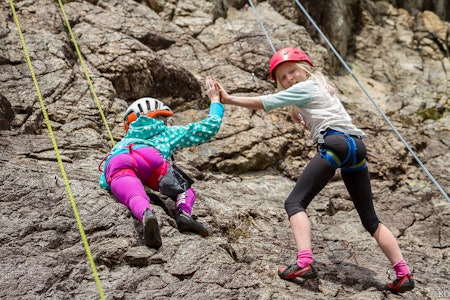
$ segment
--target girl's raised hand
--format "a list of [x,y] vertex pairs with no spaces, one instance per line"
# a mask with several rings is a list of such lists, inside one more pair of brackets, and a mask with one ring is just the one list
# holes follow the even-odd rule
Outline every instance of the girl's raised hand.
[[220,99],[221,103],[225,104],[229,104],[230,95],[227,92],[220,84],[219,82],[213,79],[212,79],[217,90],[219,91],[220,95]]
[[205,84],[206,88],[206,92],[211,102],[220,102],[220,93],[218,89],[215,84],[215,82],[211,77],[207,76],[206,79]]

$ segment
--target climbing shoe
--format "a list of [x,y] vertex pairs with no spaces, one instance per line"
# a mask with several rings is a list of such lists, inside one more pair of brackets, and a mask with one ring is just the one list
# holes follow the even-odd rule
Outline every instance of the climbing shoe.
[[394,280],[392,283],[388,283],[385,288],[386,289],[391,291],[391,292],[396,294],[401,293],[412,290],[415,287],[415,283],[412,274],[407,274],[407,275],[399,279]]
[[159,226],[154,211],[150,211],[149,209],[146,209],[143,216],[143,228],[144,240],[145,244],[147,247],[157,249],[161,247],[162,243]]
[[289,266],[283,266],[279,267],[278,274],[282,279],[288,280],[300,277],[304,279],[308,279],[315,278],[318,276],[318,272],[316,268],[311,264],[301,269],[297,264],[298,263],[296,263]]
[[178,228],[180,232],[193,232],[205,237],[209,235],[209,232],[207,228],[201,223],[197,221],[191,216],[179,209],[175,213],[175,218]]

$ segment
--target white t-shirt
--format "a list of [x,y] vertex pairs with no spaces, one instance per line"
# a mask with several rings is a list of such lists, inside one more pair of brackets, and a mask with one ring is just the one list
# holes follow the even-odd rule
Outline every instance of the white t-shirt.
[[363,131],[356,127],[352,122],[351,118],[336,95],[332,95],[327,91],[319,86],[316,81],[309,79],[308,80],[298,83],[287,89],[274,94],[261,96],[262,103],[265,111],[270,111],[277,108],[285,106],[294,105],[298,107],[302,117],[310,131],[313,141],[317,143],[320,133],[328,128],[353,135],[357,135],[362,137],[366,136]]

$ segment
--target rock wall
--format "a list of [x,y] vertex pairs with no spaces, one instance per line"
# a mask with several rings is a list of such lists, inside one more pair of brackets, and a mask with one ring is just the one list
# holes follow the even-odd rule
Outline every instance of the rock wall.
[[[283,204],[299,175],[316,150],[307,132],[293,123],[283,109],[268,113],[227,106],[224,121],[219,133],[210,143],[180,151],[175,158],[196,180],[195,187],[199,195],[193,214],[211,230],[208,238],[178,232],[173,216],[173,201],[148,190],[161,227],[163,246],[157,251],[142,246],[142,225],[110,193],[98,187],[98,165],[111,148],[111,143],[67,29],[58,3],[51,1],[13,1],[74,201],[70,201],[27,64],[9,3],[0,2],[0,199],[1,281],[0,299],[96,299],[99,295],[74,215],[74,206],[79,214],[106,299],[395,299],[399,297],[382,291],[391,267],[373,239],[364,231],[338,173],[307,209],[313,226],[313,251],[319,271],[319,280],[305,282],[280,281],[276,273],[278,265],[296,261],[296,251]],[[355,121],[367,134],[368,160],[376,209],[381,220],[393,231],[416,277],[417,289],[404,295],[404,299],[441,299],[449,294],[450,205],[416,161],[385,118],[383,113],[448,195],[450,185],[450,100],[449,23],[444,21],[440,1],[434,1],[435,13],[417,1],[419,11],[412,13],[400,2],[364,1],[304,1],[305,5],[341,54],[379,109],[371,101],[339,63],[311,26],[307,24],[292,0],[253,1],[276,49],[289,45],[302,47],[319,67],[336,81],[342,101]],[[128,104],[136,98],[149,95],[162,100],[174,109],[174,125],[197,121],[207,115],[208,102],[203,85],[206,76],[215,76],[230,92],[250,95],[274,92],[267,70],[272,51],[247,1],[169,0],[113,1],[64,1],[64,8],[115,142],[123,136],[122,115]]]
[[421,0],[410,1],[400,0],[391,0],[387,2],[389,2],[397,7],[406,9],[413,15],[421,12],[426,10],[434,12],[436,14],[443,20],[449,21],[450,17],[450,8],[445,0],[427,0],[429,1]]

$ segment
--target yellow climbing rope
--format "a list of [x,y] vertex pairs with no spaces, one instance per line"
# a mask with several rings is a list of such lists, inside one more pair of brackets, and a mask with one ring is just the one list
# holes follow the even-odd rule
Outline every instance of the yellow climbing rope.
[[94,262],[90,251],[89,244],[86,237],[78,212],[74,198],[72,194],[65,170],[60,156],[58,148],[52,129],[45,105],[43,101],[39,86],[29,56],[18,18],[16,12],[14,5],[13,0],[10,0],[10,4],[13,16],[19,35],[20,39],[25,55],[26,59],[36,90],[40,104],[41,108],[54,149],[61,173],[63,177],[64,181],[72,207],[77,223],[83,243],[94,277],[98,290],[101,300],[105,299],[104,295]]
[[95,92],[93,85],[86,67],[82,56],[77,43],[71,27],[69,21],[65,12],[64,7],[61,0],[58,0],[63,16],[65,22],[72,40],[85,75],[88,82],[89,87],[93,97],[97,105],[100,114],[102,119],[111,141],[113,146],[115,145],[115,141],[113,137],[105,116],[100,103]]

